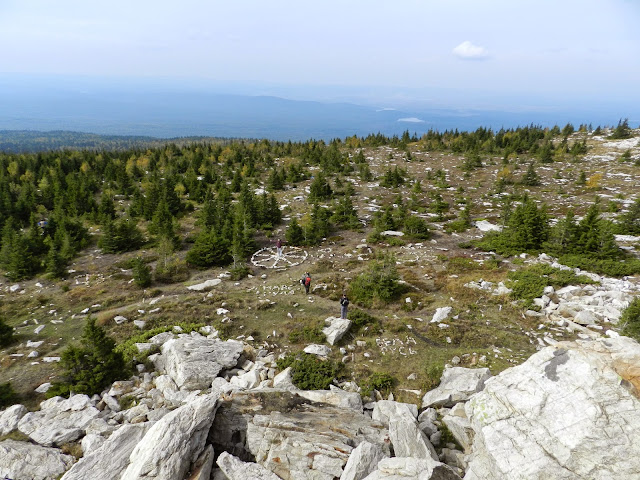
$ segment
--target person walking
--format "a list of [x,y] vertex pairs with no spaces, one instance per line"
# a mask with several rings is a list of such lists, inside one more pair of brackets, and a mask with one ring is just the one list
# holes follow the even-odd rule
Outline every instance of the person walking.
[[347,311],[349,303],[349,301],[346,295],[346,293],[343,293],[341,299],[340,298],[341,314],[341,319],[347,319]]
[[306,294],[308,295],[309,293],[310,288],[311,280],[310,274],[307,272],[305,272],[301,279],[300,283],[304,286]]

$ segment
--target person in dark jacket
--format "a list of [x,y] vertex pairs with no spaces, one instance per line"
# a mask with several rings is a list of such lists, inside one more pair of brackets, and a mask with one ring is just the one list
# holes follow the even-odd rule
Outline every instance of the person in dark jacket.
[[349,303],[349,301],[346,295],[346,293],[343,293],[341,299],[340,298],[341,314],[341,319],[347,319],[347,311]]

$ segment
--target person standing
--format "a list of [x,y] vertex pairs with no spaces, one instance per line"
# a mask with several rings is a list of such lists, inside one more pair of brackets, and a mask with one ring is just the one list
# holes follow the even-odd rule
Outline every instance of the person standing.
[[343,293],[341,299],[340,298],[341,314],[341,319],[347,319],[347,311],[349,303],[349,301],[346,295],[346,293]]
[[279,237],[276,243],[277,251],[277,255],[280,259],[282,256],[282,241]]
[[304,272],[306,273],[302,276],[300,283],[304,286],[306,294],[308,295],[309,294],[311,279],[310,275],[308,272]]

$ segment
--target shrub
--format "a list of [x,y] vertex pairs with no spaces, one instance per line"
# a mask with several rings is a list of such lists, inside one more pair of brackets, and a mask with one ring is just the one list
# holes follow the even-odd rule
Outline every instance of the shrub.
[[578,276],[573,271],[557,269],[545,264],[537,264],[508,274],[509,281],[508,286],[513,290],[511,294],[513,298],[527,301],[527,303],[531,303],[533,299],[542,296],[546,286],[550,285],[557,288],[566,286],[572,284],[591,284],[596,283],[588,277],[582,275]]
[[367,325],[379,324],[379,320],[365,311],[358,309],[353,309],[348,312],[348,318],[352,323],[352,330],[354,332]]
[[319,326],[313,327],[307,326],[302,327],[294,329],[289,333],[289,341],[292,343],[300,343],[304,342],[311,343],[323,343],[325,340],[325,336]]
[[8,407],[14,404],[17,400],[17,396],[10,382],[0,384],[0,408]]
[[14,341],[14,329],[10,326],[5,323],[3,319],[0,318],[0,347],[6,346],[10,344]]
[[338,378],[341,374],[344,367],[341,363],[336,363],[330,360],[320,360],[314,355],[303,353],[296,354],[289,354],[284,358],[277,361],[278,368],[282,370],[290,366],[292,369],[292,381],[298,388],[306,390],[323,390],[327,389],[334,379]]
[[586,255],[564,255],[559,258],[559,262],[570,267],[578,268],[603,275],[614,277],[619,277],[633,275],[640,273],[640,260],[633,258],[628,258],[619,260],[613,259],[599,259]]
[[444,366],[440,364],[429,364],[425,369],[426,380],[425,383],[425,390],[427,391],[431,390],[435,388],[439,385],[441,376],[442,376],[444,370]]
[[395,378],[390,375],[386,373],[374,372],[363,382],[361,386],[362,390],[362,395],[367,396],[371,394],[374,389],[380,392],[385,395],[390,391],[397,382]]
[[636,297],[622,313],[620,320],[621,325],[623,325],[622,332],[623,334],[633,338],[638,341],[640,341],[640,297]]
[[48,398],[58,395],[66,396],[71,392],[92,395],[100,392],[111,383],[117,380],[127,378],[129,374],[123,355],[115,349],[115,341],[108,336],[104,330],[95,323],[95,319],[90,317],[87,322],[81,340],[81,346],[70,345],[63,352],[60,365],[65,369],[64,380],[60,382],[55,383],[47,393]]
[[176,256],[170,255],[158,261],[154,273],[155,281],[162,283],[174,283],[183,281],[188,279],[189,275],[188,269],[185,261],[180,259]]
[[230,270],[230,275],[232,280],[237,281],[242,279],[248,276],[250,272],[250,270],[248,266],[244,264],[242,264],[235,267]]
[[397,298],[402,290],[401,286],[398,281],[398,276],[393,256],[381,262],[377,261],[371,263],[367,271],[357,276],[350,286],[349,291],[352,300],[366,306],[370,306],[374,299],[384,303],[388,303]]

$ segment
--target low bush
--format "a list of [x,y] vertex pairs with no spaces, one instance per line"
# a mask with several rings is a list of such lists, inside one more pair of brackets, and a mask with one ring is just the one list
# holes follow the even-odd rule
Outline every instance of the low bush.
[[365,306],[371,306],[374,300],[384,303],[388,303],[394,300],[402,293],[403,289],[402,285],[398,282],[399,278],[395,265],[395,258],[392,256],[386,256],[380,261],[375,261],[371,263],[367,271],[357,276],[352,283],[349,289],[350,296],[353,301]]
[[603,275],[614,277],[619,277],[633,275],[640,273],[640,260],[632,258],[618,259],[599,259],[584,255],[564,255],[559,258],[559,262],[570,267],[576,268]]
[[535,298],[542,296],[544,292],[544,288],[549,285],[558,288],[573,284],[591,284],[596,283],[587,276],[577,275],[571,270],[563,270],[555,268],[545,264],[537,264],[513,272],[509,272],[508,277],[508,286],[513,290],[511,294],[513,298],[526,301],[529,305]]
[[435,388],[439,385],[441,376],[442,376],[444,370],[444,366],[440,364],[429,364],[425,369],[425,374],[426,378],[424,388],[426,392]]
[[309,326],[304,326],[304,327],[293,329],[289,334],[289,341],[292,343],[323,343],[325,340],[325,336],[322,332],[322,329],[318,326],[313,327]]
[[2,408],[10,406],[17,402],[17,396],[10,382],[0,384],[0,408]]
[[360,329],[365,326],[379,324],[379,320],[375,317],[365,311],[358,309],[353,309],[348,312],[348,318],[352,323],[352,333]]
[[245,264],[243,264],[231,269],[230,271],[230,275],[232,280],[237,281],[247,277],[249,275],[250,271],[249,267]]
[[334,362],[330,360],[320,360],[316,356],[304,353],[290,354],[277,361],[278,368],[282,370],[288,367],[292,367],[292,379],[295,386],[301,389],[308,390],[326,390],[333,381],[341,376],[344,367],[343,364]]
[[135,343],[145,343],[149,339],[156,335],[169,331],[172,331],[174,326],[179,326],[185,334],[193,331],[197,331],[206,324],[202,323],[179,323],[168,326],[164,326],[145,331],[129,338],[120,344],[115,349],[116,351],[123,355],[126,363],[131,363],[134,359],[139,360],[143,355],[139,353]]
[[135,284],[141,288],[145,288],[151,285],[152,281],[152,275],[150,267],[139,257],[136,257],[133,262],[133,277]]
[[627,336],[631,337],[640,342],[640,297],[636,297],[627,308],[623,311],[620,319],[620,323],[622,326],[622,333]]
[[189,277],[189,272],[185,261],[175,256],[169,256],[163,260],[159,260],[154,271],[154,277],[157,282],[168,284],[175,283],[187,280]]
[[10,326],[5,323],[3,319],[0,318],[0,348],[11,344],[14,340],[14,329]]
[[361,384],[361,392],[363,396],[368,396],[375,390],[386,396],[397,382],[395,378],[386,373],[374,372]]

